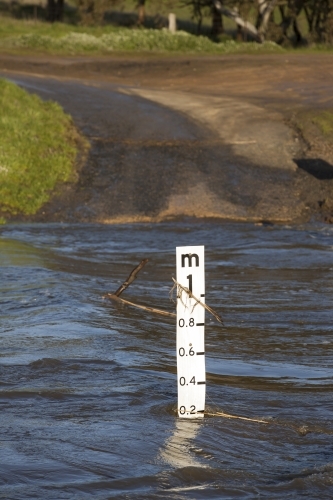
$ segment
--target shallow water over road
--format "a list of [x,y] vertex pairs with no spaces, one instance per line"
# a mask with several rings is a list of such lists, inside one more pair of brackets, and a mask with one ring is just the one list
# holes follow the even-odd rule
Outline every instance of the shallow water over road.
[[[153,225],[8,225],[0,229],[1,348],[0,363],[0,499],[57,499],[112,498],[123,499],[320,498],[332,498],[333,490],[333,359],[332,314],[333,284],[333,230],[327,226],[312,225],[293,227],[178,222]],[[213,416],[190,422],[177,419],[175,328],[174,320],[151,315],[137,309],[118,306],[102,298],[103,294],[117,288],[142,258],[150,261],[123,296],[147,305],[174,310],[169,294],[175,269],[175,246],[204,244],[206,248],[206,302],[224,316],[224,328],[208,316],[206,330],[207,408],[210,412],[223,411],[234,415],[267,420],[268,424]]]

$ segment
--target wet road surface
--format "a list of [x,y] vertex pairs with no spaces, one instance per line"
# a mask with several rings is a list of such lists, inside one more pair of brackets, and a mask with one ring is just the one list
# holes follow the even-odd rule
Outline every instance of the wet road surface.
[[[306,220],[309,216],[309,207],[304,192],[310,192],[316,206],[325,197],[324,184],[296,166],[292,159],[300,147],[291,131],[271,113],[266,114],[262,108],[244,104],[244,112],[257,113],[258,127],[256,131],[250,122],[239,131],[231,117],[235,112],[240,122],[242,106],[235,101],[189,95],[176,94],[168,93],[138,90],[104,83],[61,80],[5,73],[15,82],[45,99],[56,100],[72,115],[77,126],[90,142],[91,149],[80,171],[77,184],[59,187],[58,193],[33,219],[39,221],[68,221],[121,222],[169,220],[185,216],[240,220],[282,222]],[[228,116],[233,124],[233,133],[228,125]],[[264,135],[266,119],[270,132]],[[207,121],[200,120],[207,109]],[[254,138],[248,137],[250,129]],[[262,134],[262,146],[258,141]]]

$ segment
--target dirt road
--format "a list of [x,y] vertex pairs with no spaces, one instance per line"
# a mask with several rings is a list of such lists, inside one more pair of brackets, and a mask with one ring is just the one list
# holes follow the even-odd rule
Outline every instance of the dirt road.
[[56,100],[72,115],[77,125],[91,142],[90,152],[79,173],[77,184],[62,187],[33,220],[69,220],[109,222],[156,221],[185,216],[222,218],[236,220],[290,222],[318,217],[329,222],[333,218],[333,146],[314,129],[311,141],[305,140],[293,124],[299,114],[333,108],[333,59],[331,55],[283,54],[275,55],[159,58],[151,57],[67,58],[0,56],[0,73],[45,98]]

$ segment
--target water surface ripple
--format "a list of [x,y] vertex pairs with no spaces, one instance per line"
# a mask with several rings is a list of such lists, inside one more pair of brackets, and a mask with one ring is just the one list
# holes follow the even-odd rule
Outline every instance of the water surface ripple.
[[[333,231],[329,226],[310,225],[295,227],[178,222],[153,225],[7,225],[0,229],[0,336],[0,499],[150,499],[293,498],[330,499],[333,495],[333,438],[332,367]],[[102,298],[105,292],[114,291],[143,257],[150,261],[125,295],[144,304],[174,310],[169,294],[175,272],[175,246],[204,244],[206,248],[206,301],[224,316],[224,328],[207,316],[206,340],[207,366],[207,407],[212,414],[217,410],[237,415],[268,420],[269,424],[214,417],[188,422],[177,419],[174,412],[177,400],[176,388],[175,321],[111,303]]]

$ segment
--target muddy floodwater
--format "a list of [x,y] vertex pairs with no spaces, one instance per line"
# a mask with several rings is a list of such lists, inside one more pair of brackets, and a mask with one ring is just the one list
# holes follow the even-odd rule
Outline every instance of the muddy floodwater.
[[[332,335],[333,273],[333,231],[331,227],[318,225],[282,226],[184,221],[173,223],[105,226],[100,224],[20,224],[3,226],[0,231],[1,348],[0,361],[0,498],[7,499],[201,499],[258,498],[281,499],[331,499],[333,494],[333,339]],[[198,421],[187,421],[176,418],[177,392],[175,338],[175,320],[151,315],[140,310],[116,305],[102,298],[106,292],[115,291],[142,258],[150,260],[124,296],[130,300],[174,311],[169,295],[175,270],[175,247],[202,243],[206,249],[206,302],[224,316],[224,327],[207,315],[206,332],[207,410],[213,414],[219,411],[268,422],[264,423],[210,416]]]

